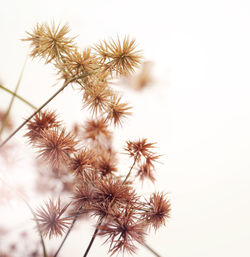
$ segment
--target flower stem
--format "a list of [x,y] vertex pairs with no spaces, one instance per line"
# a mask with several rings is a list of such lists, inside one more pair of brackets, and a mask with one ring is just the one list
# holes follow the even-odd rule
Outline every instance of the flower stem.
[[87,257],[89,251],[94,241],[99,230],[99,229],[98,227],[102,224],[103,218],[101,218],[94,232],[87,248],[83,256],[83,257]]
[[138,156],[138,154],[137,154],[134,159],[134,161],[129,171],[124,180],[122,184],[124,184],[127,180],[128,179],[135,164],[137,160]]
[[59,247],[54,256],[55,257],[57,256],[66,240],[72,229],[78,217],[79,216],[75,216],[72,222],[70,227],[67,232],[64,238]]
[[66,88],[69,84],[78,79],[83,78],[89,75],[89,73],[86,73],[80,76],[74,77],[70,79],[65,81],[62,87],[55,93],[41,106],[31,115],[13,132],[0,144],[0,148],[4,146],[21,128],[32,118],[39,112],[49,103],[62,91]]
[[28,202],[24,197],[19,191],[12,187],[2,179],[0,177],[0,179],[3,183],[17,194],[24,202],[27,206],[31,212],[33,216],[36,223],[37,228],[40,236],[40,239],[43,251],[43,257],[47,257],[48,256],[47,253],[46,249],[45,244],[42,233],[41,234],[40,226],[35,213],[32,208]]
[[151,253],[157,257],[161,257],[155,250],[148,245],[149,244],[144,243],[144,245],[143,243],[144,247],[148,249]]
[[14,94],[13,94],[7,110],[3,121],[2,124],[1,128],[0,129],[0,138],[1,136],[1,135],[7,123],[10,112],[14,102],[15,96],[16,93],[19,87],[23,76],[24,70],[25,67],[28,59],[28,57],[27,55],[24,63],[20,74],[15,88]]
[[0,88],[16,97],[17,98],[29,106],[34,109],[38,109],[36,107],[27,100],[20,96],[14,92],[10,90],[2,85],[0,85]]

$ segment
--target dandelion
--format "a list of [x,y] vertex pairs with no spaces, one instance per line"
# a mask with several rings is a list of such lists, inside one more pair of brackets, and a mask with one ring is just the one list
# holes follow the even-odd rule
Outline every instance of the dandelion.
[[62,236],[62,235],[66,228],[68,228],[69,224],[69,218],[62,218],[62,216],[65,212],[69,205],[69,204],[65,205],[62,209],[61,206],[60,197],[55,203],[51,200],[49,200],[46,204],[45,202],[45,207],[41,207],[35,211],[36,218],[39,224],[39,228],[41,232],[44,236],[49,236],[50,239],[53,236]]

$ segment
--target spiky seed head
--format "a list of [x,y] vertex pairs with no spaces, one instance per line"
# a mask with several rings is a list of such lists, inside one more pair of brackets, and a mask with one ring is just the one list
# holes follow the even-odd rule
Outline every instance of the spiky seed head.
[[42,206],[36,210],[35,215],[39,225],[39,229],[44,236],[49,236],[50,239],[53,236],[62,236],[63,233],[66,228],[68,228],[69,224],[69,218],[63,218],[62,216],[65,212],[69,205],[69,204],[65,205],[62,209],[61,206],[60,198],[55,202],[54,202],[50,199],[49,201],[45,203],[45,206]]
[[66,133],[65,129],[64,129],[60,131],[57,128],[43,131],[41,138],[38,139],[35,146],[38,148],[39,156],[42,159],[50,164],[53,168],[57,169],[63,166],[68,165],[70,159],[70,155],[74,153],[77,142],[75,138],[72,134],[68,133]]
[[131,112],[127,111],[131,109],[131,107],[129,107],[127,103],[121,103],[121,97],[117,96],[118,95],[113,95],[109,102],[107,107],[106,108],[106,120],[112,122],[113,122],[114,126],[119,125],[121,126],[124,119],[125,118],[127,118],[127,116],[131,115]]
[[109,41],[105,41],[101,42],[94,47],[99,56],[100,62],[105,68],[105,70],[109,70],[112,74],[113,71],[117,75],[122,75],[126,76],[133,72],[135,68],[137,68],[141,62],[142,58],[141,51],[136,51],[136,44],[134,39],[130,40],[128,36],[124,37],[122,42],[118,36],[116,40],[112,39]]
[[44,58],[46,63],[50,63],[53,60],[59,58],[63,55],[70,53],[75,47],[73,40],[75,38],[68,37],[67,33],[68,34],[70,30],[68,25],[66,24],[62,26],[56,25],[53,21],[50,25],[46,23],[36,25],[32,32],[27,32],[28,37],[21,40],[26,41],[30,41],[31,49],[32,49],[30,55],[33,57],[39,57]]

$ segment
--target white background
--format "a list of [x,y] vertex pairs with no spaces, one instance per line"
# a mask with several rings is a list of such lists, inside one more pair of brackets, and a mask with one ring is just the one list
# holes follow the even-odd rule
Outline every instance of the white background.
[[[116,142],[122,147],[127,139],[146,137],[151,141],[157,142],[158,152],[163,155],[157,171],[158,182],[154,185],[146,184],[145,194],[148,195],[154,189],[167,191],[172,204],[171,218],[166,226],[155,233],[151,233],[147,240],[163,257],[219,257],[250,256],[249,242],[250,236],[250,174],[250,100],[250,2],[241,0],[210,0],[134,1],[130,0],[52,1],[23,1],[2,1],[0,9],[0,78],[5,86],[14,89],[19,74],[28,50],[27,45],[18,39],[25,37],[25,31],[30,31],[37,22],[68,22],[72,30],[72,35],[79,35],[76,41],[81,48],[100,41],[118,35],[131,35],[138,43],[138,47],[143,49],[145,60],[154,61],[154,84],[140,93],[129,89],[122,89],[125,97],[133,107],[133,115],[124,126],[116,131]],[[42,62],[29,60],[25,70],[19,93],[38,106],[60,86],[51,67],[45,67]],[[85,120],[80,115],[81,102],[75,101],[78,97],[69,87],[51,106],[59,108],[65,121]],[[82,256],[93,229],[87,223],[81,226],[81,232],[73,232],[64,249],[64,256]],[[14,119],[19,123],[32,112],[29,108],[16,100],[13,111]],[[97,240],[89,256],[106,256],[107,247],[101,245],[102,241]],[[0,91],[0,105],[6,107],[10,97],[5,93]],[[149,252],[141,247],[137,256],[152,256]]]

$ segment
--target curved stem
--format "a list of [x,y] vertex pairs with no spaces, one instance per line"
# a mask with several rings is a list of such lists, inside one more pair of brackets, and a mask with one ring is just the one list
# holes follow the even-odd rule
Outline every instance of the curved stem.
[[20,96],[14,92],[10,90],[2,85],[0,85],[0,88],[16,97],[17,98],[29,106],[34,109],[38,109],[36,107],[27,100]]

